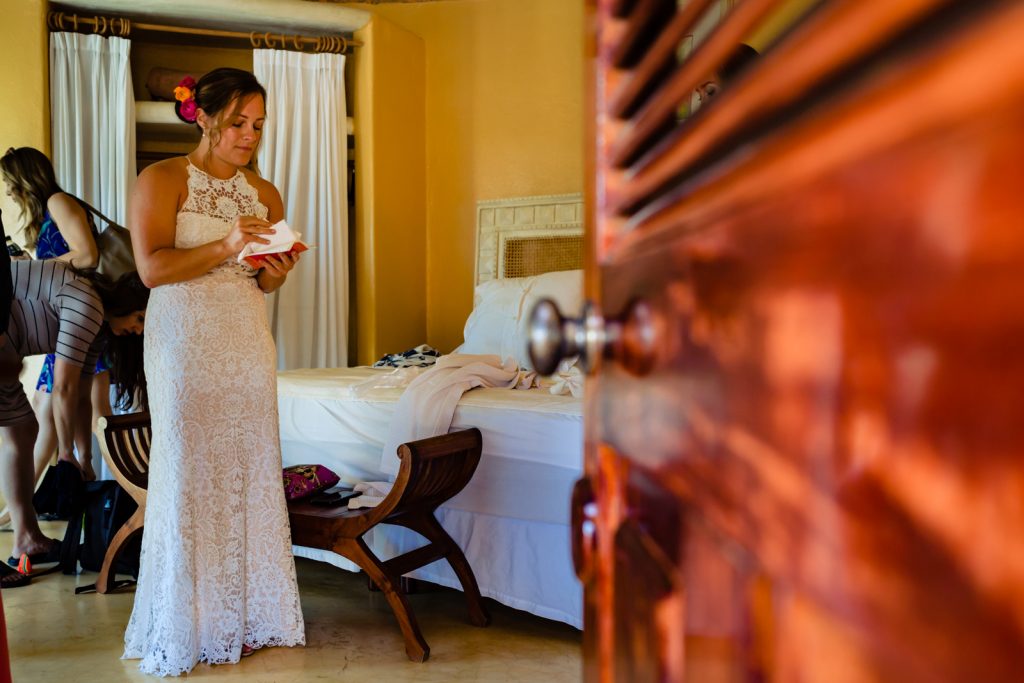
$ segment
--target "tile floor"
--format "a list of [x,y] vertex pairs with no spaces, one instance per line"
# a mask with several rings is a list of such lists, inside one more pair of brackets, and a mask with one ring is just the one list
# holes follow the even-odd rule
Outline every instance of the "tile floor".
[[[493,624],[480,630],[467,622],[461,592],[432,587],[411,596],[413,607],[431,651],[429,661],[419,665],[406,660],[399,630],[383,595],[367,591],[365,578],[316,561],[296,560],[307,633],[307,647],[263,650],[235,665],[198,666],[187,679],[254,682],[354,681],[378,683],[473,681],[540,683],[576,682],[581,679],[580,632],[564,624],[549,621],[487,601]],[[123,634],[132,606],[133,593],[74,595],[74,586],[95,582],[96,573],[85,573],[75,578],[54,574],[37,578],[30,586],[2,591],[14,682],[48,682],[88,683],[154,680],[137,672],[136,662],[120,660]],[[0,558],[8,557],[12,535],[0,533]],[[62,536],[61,523],[43,523],[48,536]]]

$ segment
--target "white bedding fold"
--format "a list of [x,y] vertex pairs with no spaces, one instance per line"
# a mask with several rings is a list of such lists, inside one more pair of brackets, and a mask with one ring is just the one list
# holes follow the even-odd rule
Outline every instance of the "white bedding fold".
[[450,354],[438,359],[437,363],[414,379],[404,391],[396,406],[382,454],[381,470],[393,476],[400,468],[396,450],[401,443],[449,433],[457,405],[465,392],[478,387],[513,389],[522,384],[528,387],[533,383],[533,375],[521,373],[517,363],[510,357],[503,362],[498,355]]

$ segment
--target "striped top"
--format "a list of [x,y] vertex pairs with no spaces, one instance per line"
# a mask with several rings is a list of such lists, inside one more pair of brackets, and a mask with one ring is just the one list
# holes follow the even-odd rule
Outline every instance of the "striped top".
[[104,342],[99,332],[103,324],[103,308],[101,300],[89,281],[74,273],[65,263],[53,260],[25,260],[11,262],[13,293],[10,318],[7,333],[20,356],[52,353],[91,375]]

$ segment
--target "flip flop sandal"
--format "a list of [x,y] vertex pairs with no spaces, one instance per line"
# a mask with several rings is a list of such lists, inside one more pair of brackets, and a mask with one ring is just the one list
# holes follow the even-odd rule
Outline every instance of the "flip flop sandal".
[[60,542],[55,542],[49,550],[30,554],[23,554],[18,558],[11,556],[7,559],[7,565],[14,568],[18,568],[26,556],[31,565],[52,563],[60,561]]
[[14,569],[4,565],[0,565],[0,588],[5,589],[25,586],[31,583],[32,576],[22,574]]

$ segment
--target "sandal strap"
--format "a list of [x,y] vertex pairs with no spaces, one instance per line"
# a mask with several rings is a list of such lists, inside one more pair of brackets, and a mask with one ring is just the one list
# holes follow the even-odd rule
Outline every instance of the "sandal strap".
[[27,585],[31,582],[31,576],[21,574],[16,570],[6,565],[6,563],[0,563],[0,587],[19,587]]

